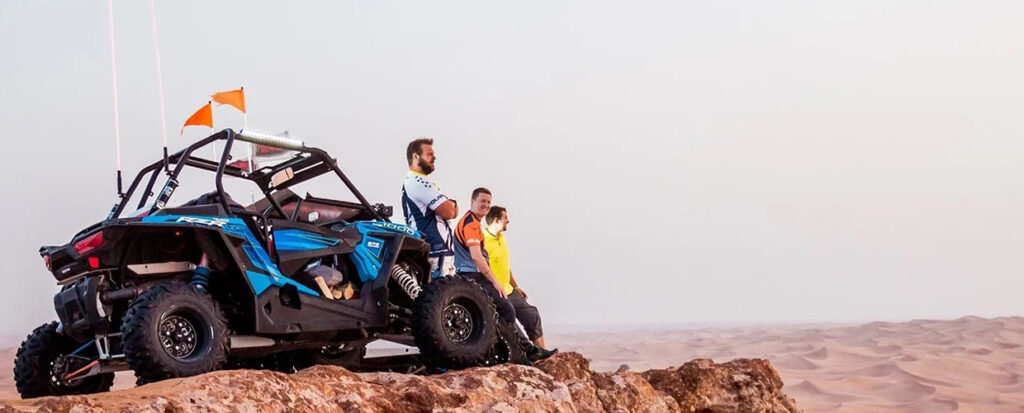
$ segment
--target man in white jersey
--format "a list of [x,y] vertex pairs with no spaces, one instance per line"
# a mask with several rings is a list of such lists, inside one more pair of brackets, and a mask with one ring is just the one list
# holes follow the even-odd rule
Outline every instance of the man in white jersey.
[[455,275],[452,238],[452,229],[447,221],[456,217],[458,212],[455,202],[442,193],[439,186],[427,177],[434,170],[436,158],[432,145],[433,139],[422,137],[408,143],[406,156],[410,168],[402,188],[402,207],[408,225],[419,231],[430,246],[431,276],[436,277]]

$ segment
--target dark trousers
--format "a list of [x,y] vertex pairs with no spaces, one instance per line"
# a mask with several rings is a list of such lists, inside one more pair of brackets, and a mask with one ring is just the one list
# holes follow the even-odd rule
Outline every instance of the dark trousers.
[[[516,336],[515,340],[507,336],[507,340],[519,342],[519,348],[528,355],[536,348],[529,338],[516,326],[517,316],[515,307],[510,300],[502,297],[488,278],[481,273],[477,272],[465,272],[458,274],[473,280],[479,284],[494,303],[501,323],[511,332]],[[513,342],[507,343],[511,346]],[[498,327],[500,332],[502,327]]]
[[478,283],[494,303],[500,319],[505,322],[515,324],[517,319],[516,310],[512,303],[509,299],[503,298],[486,276],[478,272],[461,272],[459,275],[466,277]]
[[523,326],[527,335],[531,341],[543,336],[543,332],[541,318],[539,314],[539,310],[534,306],[528,303],[522,293],[517,289],[508,295],[508,300],[512,305],[514,309],[516,317]]

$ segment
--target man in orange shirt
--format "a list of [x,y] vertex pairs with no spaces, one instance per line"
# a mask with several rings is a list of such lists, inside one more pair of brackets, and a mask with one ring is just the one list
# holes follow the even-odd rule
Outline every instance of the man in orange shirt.
[[470,209],[459,219],[454,232],[456,240],[455,245],[455,266],[458,274],[480,274],[485,280],[484,285],[493,287],[499,294],[500,298],[506,298],[503,288],[490,269],[486,251],[483,247],[483,239],[481,219],[486,215],[490,208],[491,198],[491,192],[485,188],[477,188],[472,192]]

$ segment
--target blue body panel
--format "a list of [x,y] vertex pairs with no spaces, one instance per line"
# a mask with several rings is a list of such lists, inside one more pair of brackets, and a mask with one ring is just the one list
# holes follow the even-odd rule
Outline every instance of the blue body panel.
[[273,230],[274,243],[278,251],[308,251],[328,248],[336,246],[341,242],[338,238],[333,238],[296,229]]
[[272,285],[279,287],[287,285],[294,285],[299,292],[315,296],[321,296],[317,292],[283,275],[274,263],[269,254],[264,250],[259,242],[241,219],[232,217],[188,216],[176,215],[159,215],[141,218],[143,223],[152,224],[187,224],[198,227],[209,227],[220,228],[225,233],[245,239],[246,243],[241,246],[249,259],[259,271],[247,270],[245,272],[255,293],[259,295]]
[[[258,240],[240,218],[181,215],[160,215],[141,218],[143,223],[152,224],[172,224],[219,228],[225,233],[245,239],[242,249],[258,271],[245,270],[246,276],[258,296],[271,286],[282,287],[286,285],[294,285],[298,291],[309,295],[320,296],[317,292],[283,275]],[[355,247],[352,257],[361,281],[366,282],[377,278],[383,265],[385,240],[370,235],[373,233],[394,233],[420,238],[419,232],[408,226],[389,222],[366,221],[352,223],[362,236],[360,243]],[[334,247],[340,244],[341,240],[297,229],[285,229],[273,231],[274,242],[278,251],[312,251]]]
[[367,221],[361,221],[353,224],[362,235],[362,240],[355,248],[352,259],[355,264],[361,280],[365,282],[377,278],[383,264],[382,260],[384,251],[385,240],[369,235],[373,232],[389,232],[418,237],[419,233],[410,227],[404,225],[387,222]]

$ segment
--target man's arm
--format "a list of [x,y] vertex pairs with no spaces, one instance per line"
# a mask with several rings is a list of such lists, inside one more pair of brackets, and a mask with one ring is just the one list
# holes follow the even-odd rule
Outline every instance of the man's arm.
[[510,282],[514,289],[519,291],[521,295],[522,295],[524,300],[529,298],[526,292],[520,287],[515,279],[513,274],[510,269]]
[[435,213],[443,219],[448,220],[454,219],[457,215],[458,211],[455,202],[452,200],[448,199],[438,205],[434,209]]
[[503,298],[507,297],[503,287],[501,285],[497,280],[490,269],[488,261],[482,254],[480,245],[472,245],[468,247],[470,255],[478,270],[488,278],[495,288]]
[[417,202],[432,210],[444,220],[454,219],[457,215],[457,207],[455,202],[442,193],[436,185],[421,182],[406,186],[406,190],[408,195]]

